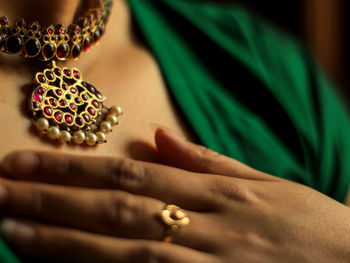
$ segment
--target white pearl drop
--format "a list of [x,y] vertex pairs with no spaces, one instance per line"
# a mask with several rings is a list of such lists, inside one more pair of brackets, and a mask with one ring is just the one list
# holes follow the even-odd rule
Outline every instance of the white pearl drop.
[[123,114],[122,108],[119,106],[112,106],[110,110],[110,114],[115,114],[113,115],[119,116]]
[[112,126],[110,122],[105,121],[101,123],[100,126],[100,131],[105,133],[106,134],[112,131]]
[[86,134],[86,144],[90,146],[96,145],[97,141],[97,136],[93,133],[90,132]]
[[81,144],[85,141],[86,137],[84,132],[82,131],[78,131],[74,133],[73,137],[73,141],[77,144]]
[[109,114],[106,119],[106,121],[110,122],[112,125],[113,126],[118,124],[118,118],[117,116],[113,114]]
[[53,126],[49,128],[47,134],[47,135],[50,139],[55,140],[59,138],[60,134],[60,129],[57,127]]
[[101,132],[97,132],[96,134],[98,143],[101,144],[102,144],[107,142],[106,138],[107,138],[105,133]]
[[60,135],[59,140],[62,143],[70,143],[72,138],[72,134],[71,136],[70,132],[66,131],[62,131]]
[[44,118],[40,118],[40,119],[36,121],[35,125],[38,130],[41,131],[47,131],[49,128],[49,122],[48,120]]

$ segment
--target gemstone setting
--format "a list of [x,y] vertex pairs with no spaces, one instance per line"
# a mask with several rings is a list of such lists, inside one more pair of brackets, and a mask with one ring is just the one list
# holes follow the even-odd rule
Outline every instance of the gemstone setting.
[[25,54],[29,57],[33,57],[37,56],[40,52],[41,48],[41,43],[36,39],[30,39],[25,42],[24,49]]
[[13,54],[17,53],[21,50],[23,45],[23,41],[21,37],[17,36],[11,36],[11,37],[7,39],[6,45],[6,49],[9,53],[13,53]]

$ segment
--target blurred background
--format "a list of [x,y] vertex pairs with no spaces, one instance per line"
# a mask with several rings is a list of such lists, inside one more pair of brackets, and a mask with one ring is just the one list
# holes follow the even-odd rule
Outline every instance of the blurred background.
[[281,28],[291,33],[301,39],[309,50],[323,67],[331,78],[337,85],[344,96],[350,109],[350,78],[348,73],[350,68],[350,34],[350,0],[263,0],[219,0],[223,2],[238,2],[257,13]]

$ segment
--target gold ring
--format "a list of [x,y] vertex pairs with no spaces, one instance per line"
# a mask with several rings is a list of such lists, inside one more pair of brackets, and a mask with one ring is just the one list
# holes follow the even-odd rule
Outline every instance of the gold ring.
[[189,225],[190,221],[189,217],[186,214],[181,208],[175,205],[167,205],[165,209],[161,211],[161,218],[163,222],[168,228],[166,232],[165,231],[165,236],[163,240],[165,242],[169,242],[169,244],[172,240],[172,234],[180,229],[180,227],[184,226]]

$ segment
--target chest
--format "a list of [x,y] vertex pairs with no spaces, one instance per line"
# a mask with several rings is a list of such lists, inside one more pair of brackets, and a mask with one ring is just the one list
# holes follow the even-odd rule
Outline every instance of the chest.
[[107,137],[108,143],[93,147],[87,146],[61,145],[39,136],[26,112],[29,91],[27,84],[31,77],[25,74],[21,77],[2,72],[0,72],[0,80],[3,84],[0,93],[0,125],[1,129],[0,144],[0,159],[10,152],[18,150],[57,151],[75,154],[107,156],[123,156],[146,160],[155,160],[154,134],[155,126],[160,125],[174,130],[186,137],[190,138],[191,136],[184,124],[176,107],[169,94],[157,65],[152,57],[147,52],[138,50],[131,50],[118,57],[112,57],[98,60],[93,67],[89,67],[82,70],[83,78],[96,86],[103,95],[107,97],[106,106],[119,105],[123,108],[124,114],[120,118],[119,123]]

